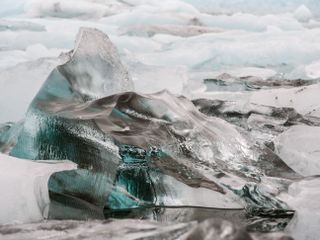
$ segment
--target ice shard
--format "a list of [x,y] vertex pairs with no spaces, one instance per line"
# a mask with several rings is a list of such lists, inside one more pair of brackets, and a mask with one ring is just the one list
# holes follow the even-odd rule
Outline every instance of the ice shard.
[[[108,38],[97,30],[81,29],[75,50],[69,54],[70,60],[53,71],[31,104],[17,141],[10,151],[11,155],[35,160],[40,159],[68,159],[78,164],[79,169],[54,174],[49,181],[52,212],[61,217],[73,218],[76,210],[83,209],[80,215],[86,218],[101,218],[106,211],[157,206],[192,206],[230,208],[242,208],[248,205],[266,209],[286,208],[285,204],[274,197],[287,186],[277,179],[283,178],[289,181],[298,177],[281,159],[266,147],[257,145],[238,128],[221,119],[204,116],[186,97],[178,97],[165,90],[154,94],[139,94],[131,91],[133,87],[128,74],[122,65],[114,47]],[[272,187],[262,187],[265,182]]]
[[[319,161],[320,153],[320,149],[319,145],[320,139],[320,128],[312,126],[302,126],[297,125],[290,128],[285,132],[280,135],[275,140],[275,149],[279,156],[289,165],[297,172],[304,176],[311,176],[320,174],[320,165]],[[301,144],[307,142],[309,144]]]
[[85,28],[81,28],[78,34],[74,50],[68,54],[68,61],[54,69],[43,86],[39,93],[38,98],[58,98],[60,103],[79,103],[94,99],[125,91],[133,90],[133,83],[128,72],[122,64],[119,57],[117,50],[107,36],[101,32],[95,29]]

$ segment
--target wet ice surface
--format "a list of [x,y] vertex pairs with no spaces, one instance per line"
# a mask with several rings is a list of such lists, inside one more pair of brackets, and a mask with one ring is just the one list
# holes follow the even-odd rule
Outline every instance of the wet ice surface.
[[[2,162],[12,161],[7,171],[0,171],[2,181],[1,190],[8,198],[2,198],[1,223],[27,223],[49,218],[48,222],[0,227],[1,239],[39,239],[45,236],[49,239],[101,239],[106,235],[116,239],[251,239],[276,239],[286,234],[299,239],[318,239],[317,227],[320,217],[316,214],[318,195],[318,172],[320,111],[319,84],[320,29],[319,14],[320,4],[315,0],[273,1],[222,1],[218,0],[198,1],[194,0],[156,1],[52,0],[48,1],[24,0],[3,1],[0,6],[0,152],[23,159],[70,160],[79,166],[75,170],[55,172],[64,168],[50,168],[41,181],[24,175],[35,176],[34,162],[13,158]],[[20,191],[23,182],[31,189],[41,187],[44,198],[34,194],[34,190]],[[78,222],[69,220],[105,219],[124,218],[124,220]],[[22,176],[11,175],[11,168],[23,170]],[[2,211],[12,205],[16,204],[15,212]],[[8,191],[7,182],[18,187]],[[78,29],[83,26],[97,28],[103,32],[87,28]],[[138,223],[130,218],[144,219]],[[31,214],[25,210],[35,209]],[[21,199],[28,199],[25,204]]]

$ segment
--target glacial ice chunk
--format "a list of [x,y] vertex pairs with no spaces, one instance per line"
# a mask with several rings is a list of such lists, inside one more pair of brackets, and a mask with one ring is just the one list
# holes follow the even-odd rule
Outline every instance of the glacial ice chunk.
[[42,25],[35,23],[24,21],[16,21],[18,20],[12,21],[14,20],[1,19],[0,22],[0,31],[9,31],[7,30],[16,31],[28,30],[31,31],[45,31],[45,27]]
[[26,0],[24,6],[25,10],[28,16],[43,17],[70,18],[99,18],[117,13],[121,9],[125,9],[127,6],[119,1],[110,1],[106,2],[92,1],[78,0],[80,1],[70,0],[65,1],[59,0],[50,0],[46,1],[32,0]]
[[264,201],[270,194],[253,185],[263,184],[266,178],[272,177],[294,179],[298,176],[276,155],[266,147],[259,146],[240,130],[223,120],[202,115],[187,98],[176,96],[165,90],[154,94],[139,94],[131,91],[132,83],[111,42],[99,31],[88,29],[81,29],[75,50],[69,54],[69,61],[53,71],[31,104],[17,142],[10,151],[10,155],[34,160],[39,159],[68,159],[78,164],[80,169],[56,173],[48,180],[51,199],[56,203],[55,207],[67,217],[67,212],[60,209],[64,207],[70,209],[82,206],[89,211],[101,216],[105,210],[118,210],[132,208],[141,208],[153,206],[180,206],[185,205],[227,208],[240,208],[252,203],[251,199],[262,199],[259,204],[265,207],[285,207],[285,204],[274,204],[278,201]]
[[186,37],[190,37],[208,33],[215,33],[220,32],[223,30],[217,28],[213,28],[204,26],[190,25],[185,26],[169,24],[167,25],[163,24],[165,25],[150,25],[144,26],[146,25],[130,26],[128,27],[123,29],[122,32],[130,36],[137,36],[152,37],[157,34],[166,34],[176,36]]
[[19,223],[28,223],[42,220],[48,216],[49,205],[50,203],[48,191],[48,182],[50,175],[56,172],[66,170],[75,169],[76,165],[69,161],[29,161],[25,159],[20,159],[5,155],[0,153],[0,186],[1,194],[0,203],[1,207],[0,216],[0,224]]
[[269,89],[257,91],[247,92],[192,92],[192,98],[195,99],[204,98],[227,101],[232,101],[237,103],[237,105],[241,105],[244,109],[248,104],[264,105],[265,106],[294,108],[297,112],[303,115],[307,115],[311,117],[320,117],[320,110],[318,106],[320,99],[319,95],[320,85],[319,83],[308,86],[297,87],[286,89],[288,88]]
[[[138,94],[131,92],[114,95],[80,104],[61,104],[62,98],[43,98],[41,91],[32,104],[17,143],[11,151],[11,155],[34,159],[50,158],[55,159],[69,159],[77,163],[80,169],[74,172],[56,173],[49,182],[49,189],[56,194],[75,196],[96,206],[114,209],[134,208],[152,205],[186,205],[227,208],[240,208],[242,203],[235,194],[226,187],[237,188],[244,185],[247,181],[260,182],[264,176],[271,176],[295,178],[296,174],[283,163],[279,158],[266,148],[260,149],[231,125],[221,119],[207,118],[196,110],[192,103],[183,97],[178,98],[167,92],[145,95]],[[206,199],[198,198],[206,194]],[[192,191],[196,197],[190,196]]]
[[202,12],[213,13],[224,13],[231,14],[237,12],[253,13],[258,15],[269,14],[273,13],[274,14],[284,13],[289,11],[293,11],[300,5],[304,4],[313,11],[313,13],[318,15],[320,3],[316,0],[307,0],[309,1],[301,0],[288,1],[286,0],[267,0],[262,2],[261,0],[254,0],[250,1],[242,0],[231,0],[227,1],[221,0],[183,0],[183,2],[186,2],[194,6]]
[[280,135],[275,141],[275,145],[276,153],[293,169],[297,172],[304,176],[319,175],[320,173],[320,145],[319,147],[320,139],[320,127],[302,126],[293,126],[288,130]]
[[319,237],[318,231],[318,227],[320,223],[320,205],[319,203],[320,193],[319,189],[320,185],[320,177],[310,177],[302,180],[298,182],[291,184],[287,194],[282,194],[281,197],[282,200],[288,203],[291,208],[295,209],[296,212],[293,218],[285,230],[289,234],[295,239],[304,240],[317,240]]
[[299,21],[304,23],[309,22],[312,18],[313,16],[311,12],[305,5],[302,5],[300,6],[294,11],[293,16]]
[[[87,100],[94,99],[125,91],[133,90],[133,84],[129,74],[122,64],[116,48],[111,42],[107,36],[98,30],[86,28],[81,28],[78,34],[74,50],[70,54],[70,60],[55,69],[49,77],[47,86],[47,90],[50,91],[51,81],[64,81],[66,85],[65,91],[69,91],[68,88],[72,89],[74,95],[79,94]],[[52,94],[56,94],[53,91]]]

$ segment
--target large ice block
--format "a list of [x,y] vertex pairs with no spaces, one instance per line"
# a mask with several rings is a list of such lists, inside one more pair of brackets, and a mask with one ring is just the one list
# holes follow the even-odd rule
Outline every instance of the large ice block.
[[[241,208],[249,205],[266,208],[286,208],[285,204],[275,200],[269,201],[281,184],[275,178],[295,179],[298,175],[293,171],[276,155],[266,147],[256,145],[243,131],[219,118],[207,117],[198,111],[191,101],[184,97],[178,97],[167,91],[150,94],[139,94],[131,91],[132,85],[127,72],[122,65],[113,45],[101,32],[89,29],[81,29],[75,50],[69,54],[70,60],[53,71],[31,104],[16,144],[11,147],[10,155],[31,159],[68,159],[78,164],[79,169],[54,174],[49,181],[50,197],[58,204],[54,205],[61,213],[63,205],[68,208],[65,213],[72,209],[88,209],[95,216],[101,216],[103,209],[123,209],[153,206],[190,206],[232,208]],[[263,184],[272,185],[267,189]]]

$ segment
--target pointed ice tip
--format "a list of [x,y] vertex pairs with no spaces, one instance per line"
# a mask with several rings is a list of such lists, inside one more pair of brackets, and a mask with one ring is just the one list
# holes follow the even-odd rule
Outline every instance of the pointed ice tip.
[[81,27],[78,32],[77,36],[76,37],[75,46],[73,52],[74,54],[78,51],[84,48],[88,54],[90,52],[92,53],[99,54],[99,50],[107,50],[105,49],[101,49],[103,45],[104,48],[110,48],[110,50],[117,52],[116,48],[111,41],[108,36],[101,31],[97,29],[93,28]]
[[76,40],[75,47],[68,62],[58,67],[59,72],[66,78],[71,85],[72,91],[78,93],[88,100],[103,97],[117,93],[129,91],[133,91],[133,83],[128,72],[121,62],[120,57],[116,48],[107,35],[99,30],[91,28],[87,28],[81,27]]

